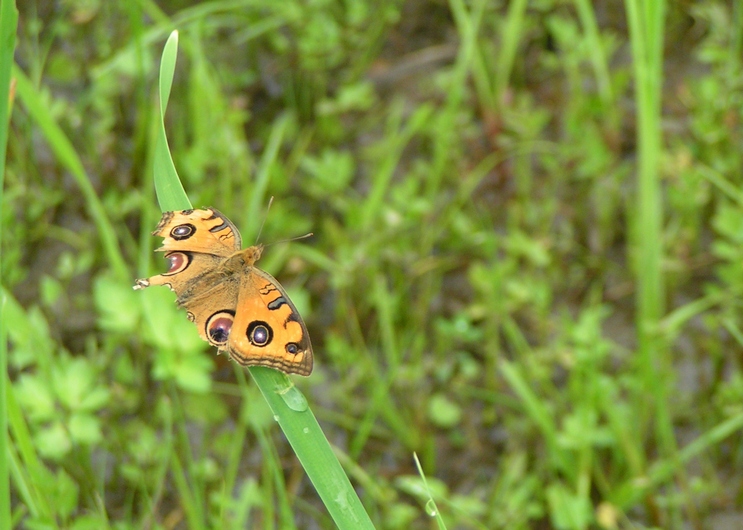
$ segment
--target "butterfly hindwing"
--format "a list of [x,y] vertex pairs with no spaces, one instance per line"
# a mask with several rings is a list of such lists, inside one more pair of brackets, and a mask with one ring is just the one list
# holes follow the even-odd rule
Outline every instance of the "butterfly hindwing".
[[286,372],[307,375],[312,371],[313,357],[311,345],[306,327],[297,310],[280,284],[269,274],[254,267],[250,274],[243,276],[237,302],[238,308],[227,348],[231,357],[241,364],[270,366]]

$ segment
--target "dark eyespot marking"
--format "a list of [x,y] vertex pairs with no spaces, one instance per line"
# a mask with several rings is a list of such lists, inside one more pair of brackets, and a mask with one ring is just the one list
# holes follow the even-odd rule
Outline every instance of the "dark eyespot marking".
[[264,347],[271,343],[273,336],[273,330],[265,321],[252,321],[249,325],[246,331],[247,337],[251,344],[258,347]]
[[269,310],[275,310],[279,308],[283,305],[287,304],[287,301],[285,297],[282,296],[268,303],[267,306]]
[[181,252],[171,252],[164,257],[169,261],[169,266],[168,271],[163,275],[172,275],[181,272],[187,268],[190,264],[191,260],[191,255],[187,253]]
[[234,319],[234,312],[226,310],[222,310],[212,315],[206,322],[206,333],[209,338],[210,343],[217,346],[221,346],[227,343],[230,332]]
[[172,229],[170,234],[172,238],[178,241],[190,238],[196,231],[196,228],[191,224],[183,224],[177,226]]
[[300,349],[298,345],[294,342],[290,342],[286,344],[285,348],[288,354],[295,355],[299,353],[300,353]]

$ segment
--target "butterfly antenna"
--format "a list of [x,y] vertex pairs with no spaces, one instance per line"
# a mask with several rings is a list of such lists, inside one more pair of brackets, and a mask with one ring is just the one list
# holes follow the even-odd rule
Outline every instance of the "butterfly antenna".
[[269,212],[274,199],[272,195],[269,200],[268,205],[258,232],[255,242],[255,244],[257,244],[259,240]]
[[305,239],[313,236],[315,234],[310,232],[304,235],[276,241],[269,244],[264,245],[264,247],[266,247],[281,243],[289,242],[294,241]]

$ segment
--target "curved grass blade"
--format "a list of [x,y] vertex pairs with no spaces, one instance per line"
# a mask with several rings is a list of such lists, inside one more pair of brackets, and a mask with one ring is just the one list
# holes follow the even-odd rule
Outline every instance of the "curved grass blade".
[[174,163],[171,156],[165,130],[164,117],[167,106],[174,75],[178,45],[178,31],[173,31],[166,42],[163,52],[160,69],[159,88],[160,116],[157,141],[153,156],[154,174],[154,180],[158,203],[163,211],[181,210],[191,208],[191,204],[178,176]]
[[413,453],[415,464],[419,474],[422,480],[425,491],[428,498],[425,509],[430,516],[435,518],[439,530],[446,530],[446,526],[444,521],[437,506],[427,482],[426,478],[419,460],[417,454]]
[[[250,372],[303,467],[339,529],[374,529],[373,524],[322,431],[305,398],[286,375],[273,369],[261,367],[250,367]],[[163,118],[174,74],[177,46],[177,33],[173,32],[165,45],[160,73],[161,128],[154,158],[154,180],[159,203],[162,211],[186,209],[192,207],[179,179],[169,152]]]

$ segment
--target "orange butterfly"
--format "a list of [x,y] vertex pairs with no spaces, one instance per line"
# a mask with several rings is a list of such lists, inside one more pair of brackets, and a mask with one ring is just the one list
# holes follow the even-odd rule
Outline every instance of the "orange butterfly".
[[201,337],[242,365],[254,365],[271,367],[285,372],[308,376],[313,368],[313,353],[307,329],[299,313],[280,284],[270,275],[254,266],[262,252],[262,246],[252,246],[241,250],[241,237],[235,225],[215,208],[165,212],[153,234],[164,238],[163,245],[156,250],[164,252],[170,265],[167,272],[145,279],[137,279],[133,289],[142,289],[154,285],[166,285],[177,294],[177,305],[186,309],[188,318],[195,324]]

